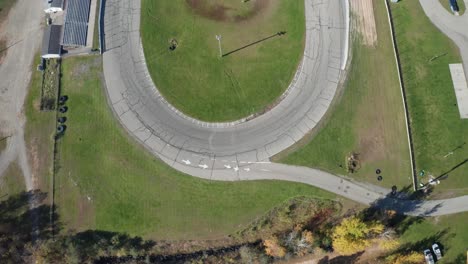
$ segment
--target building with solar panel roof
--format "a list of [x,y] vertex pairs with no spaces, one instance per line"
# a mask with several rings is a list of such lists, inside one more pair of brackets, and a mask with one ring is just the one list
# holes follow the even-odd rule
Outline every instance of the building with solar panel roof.
[[53,13],[62,12],[63,10],[64,4],[64,0],[49,0],[48,2],[48,6],[44,11],[47,13]]
[[66,12],[65,17],[62,45],[69,48],[78,47],[83,47],[87,45],[88,21],[90,12],[91,0],[67,0]]

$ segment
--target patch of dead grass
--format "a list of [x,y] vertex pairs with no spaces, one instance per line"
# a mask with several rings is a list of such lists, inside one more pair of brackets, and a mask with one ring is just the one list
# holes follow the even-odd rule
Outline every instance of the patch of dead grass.
[[351,0],[350,3],[351,8],[356,17],[356,28],[358,32],[359,32],[363,39],[363,44],[369,46],[375,46],[377,43],[377,35],[376,24],[374,14],[373,0]]

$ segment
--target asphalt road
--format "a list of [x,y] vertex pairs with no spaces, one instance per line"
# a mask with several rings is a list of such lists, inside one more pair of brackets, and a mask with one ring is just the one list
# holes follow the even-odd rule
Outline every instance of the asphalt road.
[[286,92],[282,101],[270,111],[251,120],[241,120],[230,123],[204,123],[184,115],[165,101],[156,88],[148,72],[142,47],[139,28],[141,4],[139,0],[106,0],[104,26],[106,51],[103,56],[104,72],[109,102],[115,115],[127,132],[145,146],[148,150],[174,168],[185,173],[201,178],[224,181],[273,179],[306,183],[335,193],[364,204],[377,204],[381,207],[391,208],[410,215],[440,215],[468,211],[468,196],[445,200],[429,201],[412,201],[389,195],[390,191],[370,184],[359,183],[321,171],[309,168],[270,163],[269,158],[300,140],[304,135],[316,127],[326,112],[345,73],[348,44],[348,11],[347,0],[335,1],[305,0],[306,12],[306,42],[303,60],[291,85]]

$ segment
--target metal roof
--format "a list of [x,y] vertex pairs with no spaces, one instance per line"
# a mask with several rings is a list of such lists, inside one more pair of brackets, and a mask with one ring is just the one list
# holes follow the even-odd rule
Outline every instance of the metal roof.
[[63,0],[52,0],[52,2],[50,2],[50,7],[53,8],[63,8]]
[[90,4],[91,0],[68,0],[67,3],[66,13],[64,26],[63,45],[66,46],[86,46],[88,21],[90,10]]
[[42,56],[50,54],[56,54],[60,55],[61,51],[60,39],[61,37],[61,30],[62,26],[58,25],[51,25],[45,28],[43,39],[42,48]]

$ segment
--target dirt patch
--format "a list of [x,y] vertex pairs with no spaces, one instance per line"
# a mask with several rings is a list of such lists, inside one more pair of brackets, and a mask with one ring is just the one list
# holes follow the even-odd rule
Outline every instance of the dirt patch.
[[78,206],[78,213],[74,227],[75,229],[79,229],[84,227],[93,226],[94,220],[94,215],[92,203],[89,199],[82,197],[78,200],[77,208]]
[[30,146],[29,152],[31,168],[31,174],[33,186],[40,186],[38,180],[38,172],[40,172],[40,161],[38,151],[37,140],[39,139],[35,138],[32,141],[31,148]]
[[347,158],[347,168],[349,173],[354,173],[358,171],[361,167],[361,165],[360,158],[358,153],[351,153]]
[[71,71],[71,76],[73,80],[82,80],[83,76],[84,75],[89,73],[91,68],[93,68],[99,66],[100,62],[100,58],[99,57],[95,57],[97,58],[89,62],[80,62],[73,67]]
[[377,42],[377,37],[376,24],[374,15],[373,0],[351,0],[350,4],[352,12],[355,16],[354,22],[357,30],[362,36],[364,45],[371,46],[375,46]]
[[197,14],[203,17],[207,18],[211,20],[227,22],[236,22],[245,21],[257,16],[263,12],[269,5],[271,0],[239,0],[227,1],[223,1],[223,3],[217,3],[217,1],[207,0],[186,0],[186,2],[191,9]]
[[383,136],[385,132],[382,125],[376,124],[370,128],[366,129],[362,129],[359,133],[359,135],[362,135],[359,142],[359,149],[358,151],[360,159],[364,162],[368,162],[379,161],[385,159],[385,144]]

